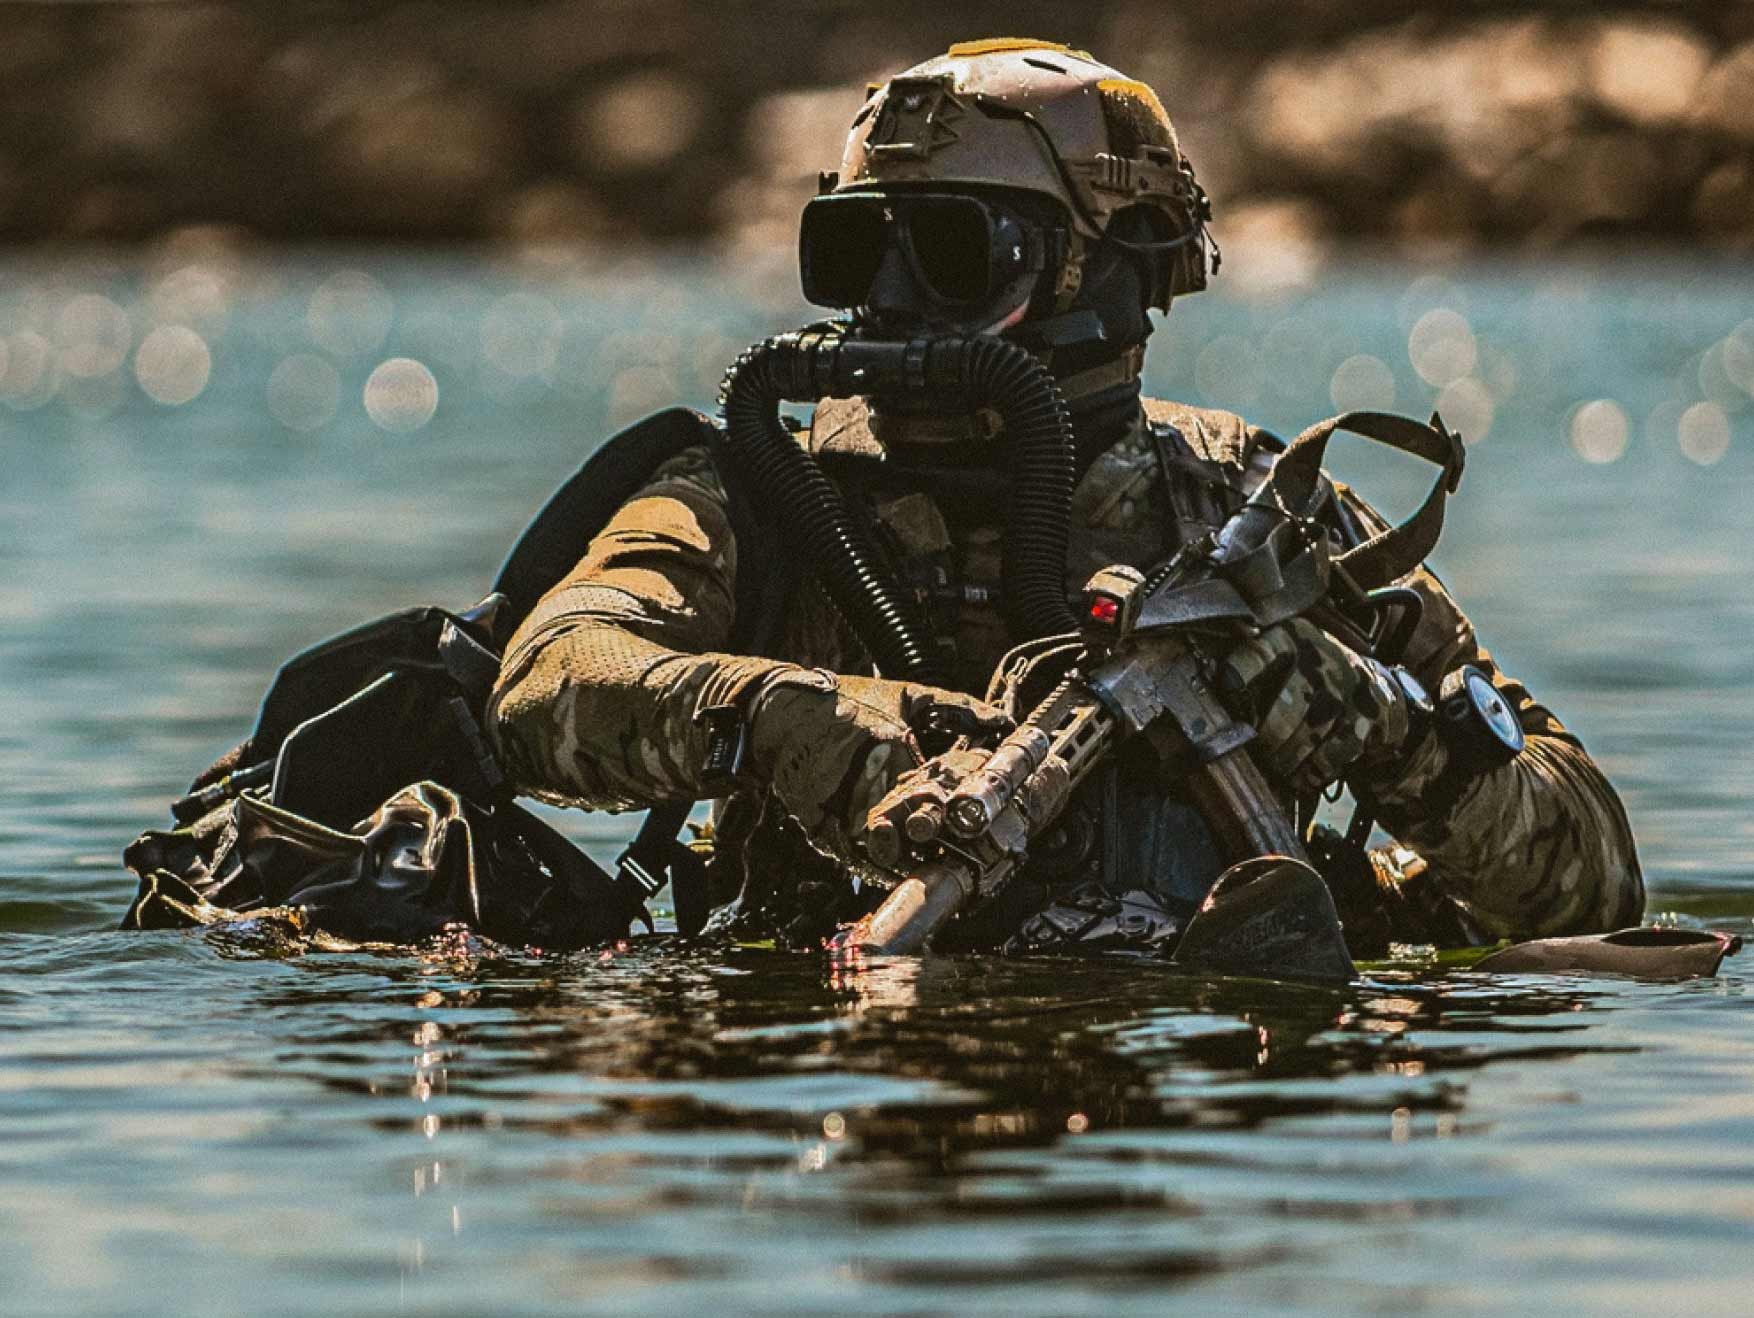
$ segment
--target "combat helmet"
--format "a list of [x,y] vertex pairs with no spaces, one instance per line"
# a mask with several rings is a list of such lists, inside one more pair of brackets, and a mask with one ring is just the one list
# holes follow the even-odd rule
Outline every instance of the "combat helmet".
[[[1172,298],[1206,287],[1210,205],[1181,149],[1169,117],[1151,88],[1069,46],[1029,39],[1001,38],[955,44],[945,53],[872,87],[853,124],[838,171],[821,176],[821,194],[932,188],[996,189],[1041,195],[1058,202],[1070,220],[1065,251],[1052,253],[1055,309],[1063,312],[1075,303],[1090,253],[1105,239],[1152,258],[1153,272],[1145,296],[1149,304],[1167,311]],[[1118,239],[1109,226],[1121,214],[1152,216],[1150,227],[1126,226],[1132,240]]]

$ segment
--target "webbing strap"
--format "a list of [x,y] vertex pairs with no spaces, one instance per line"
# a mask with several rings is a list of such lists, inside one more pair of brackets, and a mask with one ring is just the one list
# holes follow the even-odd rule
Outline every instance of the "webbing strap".
[[[1191,581],[1168,580],[1143,602],[1136,626],[1141,630],[1244,618],[1263,628],[1306,612],[1328,595],[1337,567],[1348,594],[1376,590],[1415,569],[1434,548],[1443,525],[1445,499],[1458,485],[1465,460],[1462,442],[1435,414],[1428,425],[1395,415],[1354,411],[1323,421],[1300,434],[1277,459],[1269,475],[1236,513],[1217,532],[1208,561],[1215,575]],[[1340,555],[1333,554],[1326,534],[1312,530],[1336,495],[1321,466],[1329,438],[1342,429],[1440,465],[1442,474],[1413,516]]]
[[678,930],[687,937],[699,932],[707,916],[704,860],[679,838],[693,803],[681,801],[653,805],[633,840],[618,859],[614,881],[634,913],[650,927],[650,918],[643,905],[669,882]]
[[1400,525],[1391,527],[1341,555],[1335,560],[1359,586],[1368,591],[1389,584],[1415,569],[1435,549],[1443,527],[1447,496],[1458,488],[1465,466],[1465,450],[1460,436],[1448,429],[1435,411],[1424,425],[1405,416],[1360,410],[1336,416],[1312,426],[1294,439],[1273,467],[1266,485],[1281,510],[1303,518],[1312,515],[1328,495],[1321,467],[1328,441],[1336,430],[1343,430],[1433,463],[1443,470],[1416,511]]

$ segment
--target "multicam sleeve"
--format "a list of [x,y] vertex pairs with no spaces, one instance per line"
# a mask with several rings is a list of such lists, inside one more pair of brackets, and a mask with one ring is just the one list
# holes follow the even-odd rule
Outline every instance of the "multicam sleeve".
[[[1643,883],[1631,827],[1617,794],[1575,736],[1519,682],[1499,671],[1454,599],[1433,573],[1422,566],[1398,583],[1419,592],[1425,611],[1401,661],[1433,693],[1445,675],[1468,663],[1483,669],[1517,713],[1526,736],[1525,748],[1514,760],[1453,786],[1441,737],[1429,733],[1398,768],[1394,780],[1377,785],[1379,817],[1396,838],[1421,856],[1433,881],[1466,906],[1486,931],[1500,937],[1533,937],[1610,930],[1638,922],[1645,904]],[[1348,508],[1372,534],[1386,524],[1351,491],[1342,490]]]
[[616,512],[572,571],[542,598],[511,640],[489,708],[489,729],[515,788],[552,804],[598,809],[625,809],[699,796],[708,733],[696,714],[715,705],[734,703],[779,666],[769,661],[721,653],[732,637],[737,559],[725,492],[705,448],[687,450],[659,468],[645,487]]

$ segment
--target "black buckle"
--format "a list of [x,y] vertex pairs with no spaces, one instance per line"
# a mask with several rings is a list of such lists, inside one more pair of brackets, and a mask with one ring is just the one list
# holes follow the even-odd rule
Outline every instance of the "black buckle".
[[658,873],[654,871],[646,859],[637,854],[637,848],[630,846],[618,859],[615,880],[619,886],[632,882],[640,891],[640,901],[651,900],[667,883],[663,861],[657,861]]
[[618,859],[613,881],[614,889],[626,905],[629,918],[640,920],[648,933],[655,933],[655,925],[646,904],[666,883],[661,864],[656,874],[639,852],[638,841],[624,850]]
[[627,902],[631,916],[640,920],[649,933],[656,929],[646,905],[667,883],[671,886],[672,904],[678,931],[685,936],[694,936],[704,926],[708,914],[705,861],[689,846],[675,837],[653,844],[646,844],[637,838],[618,858],[613,884]]

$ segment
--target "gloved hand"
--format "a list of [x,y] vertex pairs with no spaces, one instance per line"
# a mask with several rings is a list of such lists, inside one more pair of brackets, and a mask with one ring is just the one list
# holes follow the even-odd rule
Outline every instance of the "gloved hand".
[[1254,725],[1258,737],[1250,745],[1265,773],[1290,785],[1300,795],[1314,793],[1350,774],[1389,770],[1398,762],[1409,733],[1410,717],[1406,698],[1384,665],[1358,654],[1307,619],[1294,618],[1265,629],[1234,648],[1218,666],[1220,692],[1234,714]]
[[918,684],[866,677],[791,670],[772,679],[753,701],[748,716],[754,766],[813,840],[842,856],[865,830],[868,813],[902,775],[925,762],[917,734],[934,714],[959,721],[959,730],[1006,731],[1011,725],[1003,712],[969,695]]

